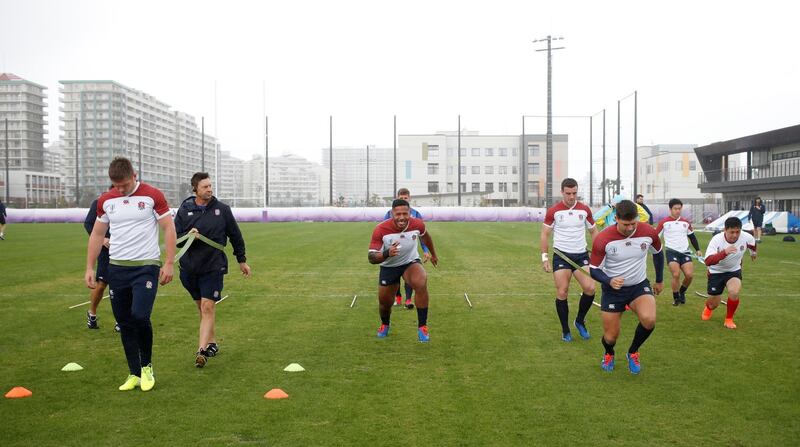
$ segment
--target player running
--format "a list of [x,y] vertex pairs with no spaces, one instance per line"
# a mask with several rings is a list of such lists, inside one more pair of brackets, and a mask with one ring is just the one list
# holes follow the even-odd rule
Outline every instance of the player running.
[[[702,258],[699,244],[690,222],[681,216],[682,204],[681,200],[674,198],[669,201],[670,215],[661,220],[656,227],[656,231],[659,235],[663,233],[668,265],[672,276],[671,285],[673,296],[673,307],[686,303],[685,294],[693,279],[693,261],[689,249],[688,242],[690,241],[695,250],[695,254],[698,258]],[[681,271],[685,278],[681,284],[680,280]]]
[[[639,322],[627,354],[628,365],[631,373],[638,374],[641,370],[639,355],[639,349],[653,331],[656,323],[656,306],[654,294],[658,295],[663,289],[663,273],[664,261],[661,242],[654,228],[649,225],[639,223],[636,203],[624,199],[617,206],[616,224],[603,230],[593,241],[590,268],[591,276],[602,284],[601,314],[604,328],[604,333],[601,341],[606,351],[600,364],[602,369],[609,372],[614,370],[615,345],[620,331],[621,317],[626,305],[637,315]],[[652,253],[653,262],[657,281],[652,289],[646,275],[647,263],[646,259],[648,251]]]
[[701,316],[702,320],[710,320],[714,309],[720,304],[723,291],[727,288],[728,292],[727,309],[724,326],[730,329],[736,329],[736,325],[733,320],[734,315],[739,305],[742,282],[742,260],[746,249],[749,249],[751,260],[755,262],[757,255],[757,247],[755,238],[747,232],[741,231],[742,223],[740,219],[736,217],[726,218],[724,231],[712,237],[706,250],[705,262],[708,267],[707,299]]
[[392,203],[392,218],[378,224],[373,232],[369,248],[368,257],[370,264],[380,264],[378,297],[381,325],[377,333],[378,338],[385,338],[389,332],[391,311],[394,297],[399,287],[399,282],[401,277],[412,287],[416,294],[416,304],[418,319],[418,338],[420,342],[429,342],[429,335],[427,326],[428,304],[427,273],[421,264],[416,242],[420,238],[430,250],[431,262],[434,266],[438,266],[438,260],[432,239],[426,231],[424,221],[409,216],[410,206],[408,202],[402,199],[395,199]]
[[[405,283],[406,300],[404,304],[407,309],[411,309],[415,306],[412,301],[413,288],[407,283]],[[396,199],[402,199],[410,203],[410,191],[406,188],[400,188],[397,192]],[[423,263],[426,263],[430,258],[430,253],[426,245],[420,240],[421,247],[423,251]],[[400,306],[402,304],[402,298],[401,289],[399,286],[395,298],[395,306]],[[410,208],[410,216],[419,219],[423,219],[423,215],[413,208]],[[388,210],[384,216],[384,220],[390,219],[392,217],[391,210]]]
[[[589,276],[579,273],[569,261],[580,266],[588,273],[589,257],[586,247],[585,233],[588,229],[593,239],[598,232],[593,220],[591,210],[577,199],[578,184],[573,178],[565,178],[561,184],[562,201],[547,210],[540,239],[541,257],[544,271],[548,273],[552,271],[556,289],[555,306],[562,330],[562,340],[567,342],[573,341],[568,323],[569,315],[568,298],[570,279],[574,276],[581,286],[582,290],[577,316],[573,323],[583,339],[589,339],[590,335],[585,326],[585,317],[592,305],[595,294],[595,283]],[[553,241],[554,252],[552,267],[548,257],[548,243],[551,232],[554,234]]]

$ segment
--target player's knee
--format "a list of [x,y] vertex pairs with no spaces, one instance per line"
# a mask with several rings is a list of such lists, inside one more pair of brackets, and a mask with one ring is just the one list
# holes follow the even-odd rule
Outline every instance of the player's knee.
[[583,289],[583,293],[586,295],[592,296],[595,295],[596,289],[596,287],[594,283]]
[[567,300],[568,288],[557,288],[556,290],[556,294],[559,300]]
[[680,278],[680,271],[675,271],[671,272],[673,280],[679,280]]
[[693,273],[689,272],[691,273],[685,273],[684,275],[686,283],[687,282],[691,282],[693,279]]
[[207,300],[203,300],[202,304],[200,309],[202,314],[205,316],[209,315],[213,315],[215,308],[215,304],[213,301]]
[[640,323],[645,329],[650,330],[654,329],[656,322],[656,320],[655,315],[647,315],[645,316],[640,316]]
[[728,301],[738,301],[739,299],[739,293],[737,292],[735,293],[729,293],[728,297]]

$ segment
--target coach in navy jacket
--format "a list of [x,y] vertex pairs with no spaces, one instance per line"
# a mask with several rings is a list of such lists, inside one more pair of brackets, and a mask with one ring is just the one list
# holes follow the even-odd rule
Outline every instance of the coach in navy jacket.
[[[200,234],[226,247],[229,238],[238,263],[246,263],[245,245],[241,232],[229,206],[212,197],[206,206],[197,205],[195,196],[191,196],[182,202],[175,219],[176,233],[179,238],[187,234],[192,228],[196,228]],[[198,240],[191,246],[187,252],[180,260],[180,268],[193,274],[201,274],[214,271],[228,273],[228,261],[225,253]]]

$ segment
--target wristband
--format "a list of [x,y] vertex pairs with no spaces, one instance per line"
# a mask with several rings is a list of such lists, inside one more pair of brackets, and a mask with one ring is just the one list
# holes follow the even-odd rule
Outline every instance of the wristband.
[[541,256],[542,262],[548,262],[548,253],[541,253]]

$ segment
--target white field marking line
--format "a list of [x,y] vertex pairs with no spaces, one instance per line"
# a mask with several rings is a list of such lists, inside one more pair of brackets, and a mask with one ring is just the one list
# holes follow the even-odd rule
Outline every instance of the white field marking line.
[[464,296],[466,301],[469,306],[470,310],[474,309],[473,308],[473,306],[466,292],[464,292]]
[[800,263],[789,261],[778,261],[781,263],[785,264],[789,264],[793,265],[800,266]]
[[[707,299],[708,297],[709,296],[698,291],[695,291],[696,295],[697,295],[703,298]],[[727,305],[727,301],[725,300],[720,300],[721,303]]]
[[[87,301],[85,302],[71,306],[67,309],[72,309],[78,307],[91,303],[91,301]],[[110,296],[108,295],[101,297],[101,302],[102,300],[102,299],[107,298]]]
[[224,295],[226,296],[222,297],[219,301],[215,302],[215,306],[216,305],[223,301],[230,296],[228,295]]
[[357,298],[357,296],[359,295],[355,294],[351,302],[350,307],[351,308],[353,308],[356,302]]

